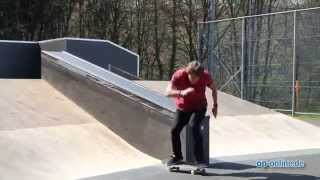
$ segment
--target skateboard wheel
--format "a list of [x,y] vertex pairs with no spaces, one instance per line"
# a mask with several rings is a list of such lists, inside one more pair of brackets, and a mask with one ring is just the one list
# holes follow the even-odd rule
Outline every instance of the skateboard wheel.
[[179,167],[170,167],[169,170],[170,172],[179,171]]
[[197,170],[199,174],[204,175],[206,172],[206,170],[204,169],[199,169]]
[[191,170],[191,174],[194,175],[196,175],[196,171],[195,170]]

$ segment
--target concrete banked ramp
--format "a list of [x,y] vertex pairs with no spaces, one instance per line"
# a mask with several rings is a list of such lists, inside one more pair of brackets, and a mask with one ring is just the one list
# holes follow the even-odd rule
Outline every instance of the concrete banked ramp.
[[72,180],[108,173],[151,165],[160,161],[138,150],[129,144],[116,134],[106,127],[100,122],[54,88],[44,80],[0,80],[1,86],[0,91],[1,95],[0,100],[1,121],[0,126],[0,179],[14,180],[57,179],[65,179]]
[[[218,93],[219,114],[217,120],[211,117],[210,122],[210,158],[233,159],[232,156],[241,155],[256,154],[274,152],[289,151],[320,148],[320,128],[305,122],[290,117],[274,111],[227,94],[222,92]],[[164,81],[136,81],[140,84],[160,93],[164,92],[168,82]],[[207,97],[210,111],[212,105],[211,90],[207,89]],[[209,110],[207,113],[210,114]]]

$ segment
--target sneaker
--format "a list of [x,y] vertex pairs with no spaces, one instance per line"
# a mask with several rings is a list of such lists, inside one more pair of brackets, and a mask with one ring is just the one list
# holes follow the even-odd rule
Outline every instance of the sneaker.
[[167,166],[169,166],[181,164],[183,163],[182,158],[179,158],[174,156],[170,156],[169,160],[167,162]]

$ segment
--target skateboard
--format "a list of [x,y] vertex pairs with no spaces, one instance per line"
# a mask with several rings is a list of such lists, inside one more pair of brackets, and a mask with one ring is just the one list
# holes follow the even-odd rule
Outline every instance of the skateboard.
[[206,173],[206,166],[201,165],[201,166],[189,164],[183,163],[184,164],[173,165],[167,166],[168,171],[171,172],[177,172],[188,173],[194,175],[205,175]]

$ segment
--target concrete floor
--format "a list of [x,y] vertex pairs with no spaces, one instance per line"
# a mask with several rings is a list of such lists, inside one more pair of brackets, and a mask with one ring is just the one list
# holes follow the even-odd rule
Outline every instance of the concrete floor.
[[320,119],[318,120],[303,120],[303,121],[311,124],[316,126],[320,127]]
[[[297,180],[320,180],[320,174],[318,166],[318,162],[320,161],[320,149],[319,149],[308,155],[288,156],[284,154],[278,154],[278,159],[268,159],[269,161],[274,160],[281,160],[285,161],[298,160],[304,161],[305,167],[301,168],[257,168],[256,166],[257,160],[224,162],[217,162],[210,165],[205,176],[198,176],[191,175],[187,173],[169,173],[164,167],[159,165],[146,167],[108,174],[85,178],[80,180],[107,180],[105,179],[120,180],[126,179],[135,180],[176,180],[180,179],[187,180],[231,180]],[[267,153],[263,155],[267,157],[271,155]],[[299,154],[304,152],[295,152]]]

